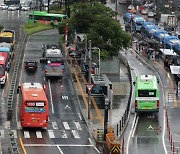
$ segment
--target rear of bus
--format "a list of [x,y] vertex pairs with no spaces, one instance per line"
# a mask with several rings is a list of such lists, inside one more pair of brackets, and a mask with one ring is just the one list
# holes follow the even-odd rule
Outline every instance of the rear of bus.
[[157,78],[155,76],[151,75],[141,75],[137,77],[136,82],[136,90],[135,97],[136,95],[135,102],[135,111],[138,112],[159,112],[159,92]]
[[22,102],[21,107],[21,123],[22,127],[38,127],[42,128],[44,127],[48,127],[48,116],[49,112],[48,101],[44,90],[41,84],[39,83],[25,83],[20,86],[21,91],[20,93]]

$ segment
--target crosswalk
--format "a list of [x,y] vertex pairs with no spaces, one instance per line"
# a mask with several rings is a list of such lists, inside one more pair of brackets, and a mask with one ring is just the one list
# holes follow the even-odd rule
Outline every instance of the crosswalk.
[[5,129],[0,129],[0,139],[2,138],[6,138],[9,133],[12,132],[14,136],[14,138],[18,138],[18,135],[16,134],[20,134],[21,138],[29,139],[34,138],[40,139],[47,138],[53,139],[58,138],[62,138],[64,139],[69,138],[80,139],[81,137],[81,132],[83,131],[82,127],[80,123],[76,121],[66,122],[65,121],[60,123],[62,124],[60,127],[60,124],[56,122],[51,122],[49,123],[49,127],[44,129],[22,129],[20,124],[18,121],[17,125],[17,129],[10,129],[10,126],[8,121],[6,125],[5,123]]

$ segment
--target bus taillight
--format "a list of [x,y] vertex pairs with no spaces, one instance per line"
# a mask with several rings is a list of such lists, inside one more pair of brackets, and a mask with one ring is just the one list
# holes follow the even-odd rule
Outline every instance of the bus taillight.
[[135,100],[135,108],[137,108],[137,100]]

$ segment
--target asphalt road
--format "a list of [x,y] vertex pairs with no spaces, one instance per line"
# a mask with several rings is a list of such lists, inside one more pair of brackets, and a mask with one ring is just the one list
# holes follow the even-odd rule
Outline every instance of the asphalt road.
[[[47,153],[65,153],[69,154],[74,153],[98,153],[95,147],[93,146],[91,137],[86,127],[86,124],[81,121],[81,115],[77,98],[74,87],[72,82],[70,73],[69,69],[69,65],[65,64],[65,73],[62,79],[56,80],[55,79],[49,80],[44,80],[44,73],[43,68],[41,63],[38,63],[38,68],[36,74],[30,74],[25,71],[23,67],[21,77],[21,83],[26,82],[38,82],[42,83],[46,85],[46,92],[48,96],[50,107],[49,125],[47,129],[20,129],[19,132],[25,146],[27,153],[38,153],[38,154],[46,152]],[[58,34],[58,30],[48,30],[50,31],[41,32],[34,35],[29,38],[26,46],[24,59],[33,59],[38,61],[42,56],[42,44],[57,44]]]

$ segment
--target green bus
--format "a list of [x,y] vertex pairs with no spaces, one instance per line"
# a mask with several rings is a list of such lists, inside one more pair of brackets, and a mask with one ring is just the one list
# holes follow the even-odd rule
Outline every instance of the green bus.
[[61,14],[54,14],[41,11],[34,11],[30,13],[29,16],[29,23],[38,22],[38,23],[47,24],[51,24],[52,21],[54,25],[58,25],[58,24],[63,22],[64,21],[62,20],[67,18],[67,15]]
[[158,83],[159,83],[156,76],[152,75],[140,75],[136,77],[135,88],[135,112],[159,112],[159,88]]

